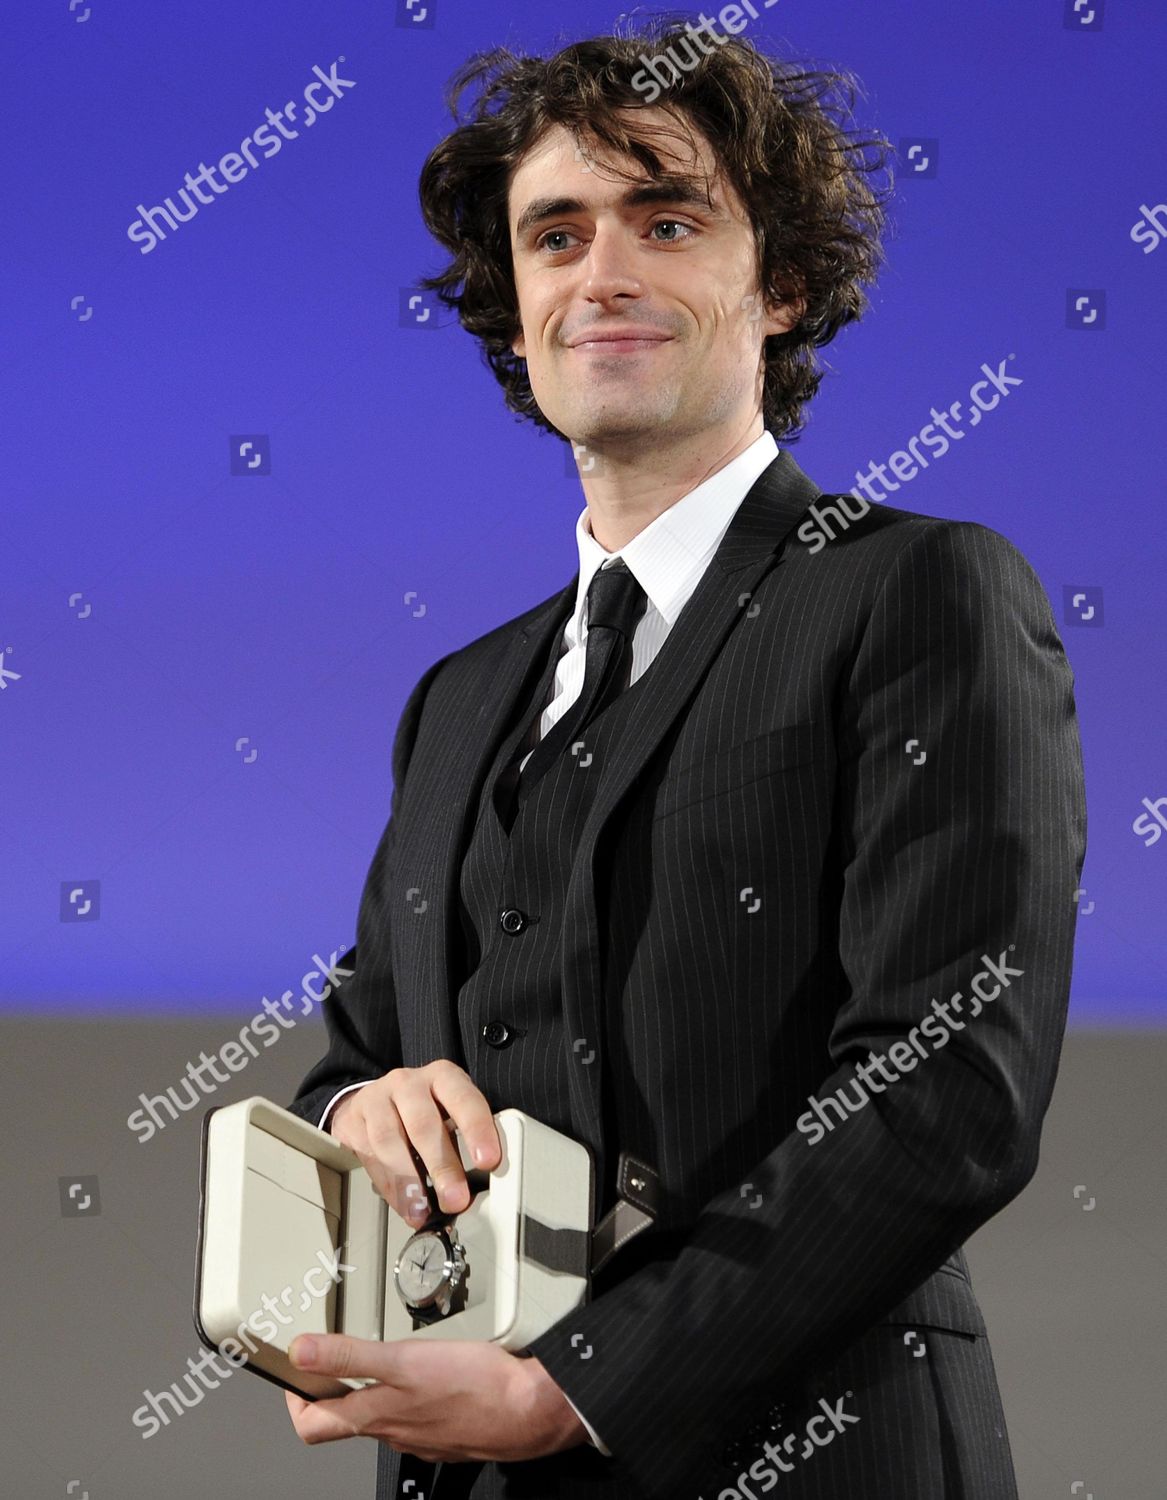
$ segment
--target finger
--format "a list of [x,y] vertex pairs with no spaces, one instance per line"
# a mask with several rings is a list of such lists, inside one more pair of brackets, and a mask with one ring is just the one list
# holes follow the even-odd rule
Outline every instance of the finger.
[[335,1410],[319,1410],[324,1403],[308,1401],[291,1391],[285,1391],[286,1404],[296,1432],[302,1441],[311,1444],[333,1440],[343,1437],[356,1435],[356,1429],[346,1413],[344,1417]]
[[305,1411],[296,1415],[293,1422],[297,1434],[305,1444],[314,1445],[362,1435],[360,1427],[349,1419],[340,1410],[320,1409],[333,1403],[316,1402],[308,1405]]
[[434,1096],[453,1121],[475,1165],[484,1170],[492,1170],[502,1161],[502,1144],[489,1101],[461,1067],[447,1060],[432,1065],[431,1089]]
[[414,1071],[414,1075],[395,1090],[394,1101],[409,1144],[416,1152],[422,1166],[432,1180],[440,1209],[447,1213],[460,1211],[470,1204],[470,1191],[457,1147],[450,1135],[456,1121],[444,1118],[439,1102],[431,1091],[433,1073],[428,1069]]
[[407,1070],[395,1070],[360,1091],[361,1107],[344,1120],[344,1128],[350,1137],[345,1142],[357,1155],[378,1193],[401,1218],[408,1218],[410,1208],[418,1208],[412,1222],[420,1222],[428,1216],[429,1208],[426,1190],[409,1148],[405,1128],[393,1100],[393,1091],[398,1075]]
[[[393,1343],[365,1340],[342,1334],[314,1334],[296,1336],[289,1348],[289,1357],[294,1367],[344,1379],[371,1378],[386,1385],[400,1378],[401,1356]],[[324,1406],[327,1411],[331,1401],[313,1403],[317,1407]],[[344,1401],[344,1396],[332,1399]]]

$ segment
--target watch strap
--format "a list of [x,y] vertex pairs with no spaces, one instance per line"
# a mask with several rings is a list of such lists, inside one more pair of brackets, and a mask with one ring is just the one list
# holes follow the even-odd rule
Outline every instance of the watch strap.
[[593,1229],[591,1267],[593,1275],[626,1243],[653,1223],[659,1213],[663,1196],[658,1174],[646,1161],[624,1150],[617,1160],[617,1201]]
[[521,1249],[526,1257],[554,1271],[586,1277],[599,1271],[620,1248],[656,1220],[662,1197],[659,1176],[646,1162],[628,1152],[621,1152],[617,1172],[617,1200],[591,1232],[568,1228],[552,1228],[530,1215],[523,1215]]

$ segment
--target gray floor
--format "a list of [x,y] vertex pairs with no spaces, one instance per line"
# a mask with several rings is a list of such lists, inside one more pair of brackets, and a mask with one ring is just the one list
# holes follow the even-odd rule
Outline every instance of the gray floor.
[[[217,1051],[233,1031],[223,1019],[191,1023],[8,1021],[0,1023],[1,1054],[7,1059],[4,1122],[4,1457],[0,1493],[26,1500],[194,1500],[208,1495],[264,1500],[372,1499],[374,1452],[363,1440],[305,1449],[290,1426],[279,1391],[241,1372],[149,1439],[131,1421],[147,1390],[158,1393],[183,1376],[200,1349],[191,1320],[199,1119],[203,1108],[256,1094],[284,1100],[321,1049],[321,1032],[307,1022],[288,1032],[201,1105],[144,1143],[125,1124],[142,1090],[155,1095],[182,1077],[188,1059]],[[1164,1140],[1167,1033],[1078,1033],[1068,1041],[1037,1177],[1022,1197],[970,1242],[970,1261],[993,1341],[1023,1496],[1158,1500],[1166,1494],[1163,1429],[1167,1328]]]

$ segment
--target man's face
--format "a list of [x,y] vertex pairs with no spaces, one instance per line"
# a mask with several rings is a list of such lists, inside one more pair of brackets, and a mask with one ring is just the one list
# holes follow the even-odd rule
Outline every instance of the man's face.
[[[703,198],[689,199],[676,183],[655,184],[631,157],[618,160],[622,169],[639,173],[637,182],[608,176],[607,161],[557,124],[521,159],[510,184],[509,219],[521,331],[511,348],[527,361],[529,380],[542,413],[576,443],[668,440],[719,427],[746,427],[761,408],[763,339],[793,326],[797,307],[761,308],[755,240],[746,211],[729,182],[711,178],[712,209]],[[666,171],[714,173],[715,159],[707,139],[693,126],[700,155],[695,159],[682,139],[656,137],[652,142]],[[660,109],[637,108],[638,135],[673,119]],[[614,332],[628,335],[617,342],[599,340]]]

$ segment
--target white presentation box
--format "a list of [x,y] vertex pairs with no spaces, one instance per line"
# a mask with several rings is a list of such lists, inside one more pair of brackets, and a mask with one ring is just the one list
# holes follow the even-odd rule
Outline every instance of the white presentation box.
[[374,1382],[313,1374],[293,1367],[287,1349],[298,1334],[339,1332],[370,1340],[459,1339],[490,1341],[517,1352],[589,1298],[593,1160],[588,1148],[514,1108],[494,1114],[503,1152],[499,1166],[488,1174],[472,1164],[458,1133],[453,1133],[473,1196],[469,1207],[451,1219],[468,1261],[461,1306],[439,1321],[418,1328],[398,1292],[394,1272],[400,1251],[417,1230],[386,1205],[356,1156],[327,1133],[261,1096],[208,1111],[204,1121],[194,1315],[201,1340],[237,1363],[309,1398],[338,1395]]

